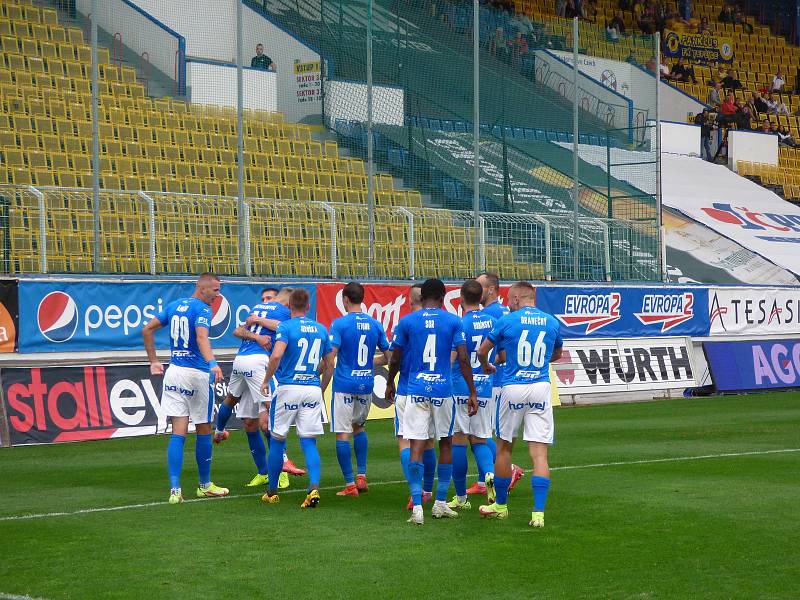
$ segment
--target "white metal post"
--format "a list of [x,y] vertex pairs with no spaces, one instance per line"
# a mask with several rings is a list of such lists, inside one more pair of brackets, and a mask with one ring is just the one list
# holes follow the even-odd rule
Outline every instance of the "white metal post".
[[155,233],[155,204],[154,199],[143,191],[139,191],[138,196],[147,202],[148,211],[149,237],[149,268],[151,276],[156,274],[156,256]]
[[373,59],[372,44],[373,8],[374,0],[368,0],[366,43],[367,113],[367,141],[368,203],[368,274],[370,278],[374,276],[374,248],[375,226],[374,157],[373,122]]
[[573,225],[573,255],[574,279],[579,279],[579,227],[578,223],[579,215],[579,76],[579,38],[579,21],[576,16],[573,20],[573,81],[574,85],[573,128],[573,198],[574,202]]
[[26,187],[38,200],[39,214],[39,236],[40,258],[40,269],[41,273],[48,273],[47,260],[47,229],[46,206],[44,194],[33,186]]
[[91,0],[91,41],[92,77],[91,113],[92,119],[92,167],[93,175],[92,179],[93,201],[93,271],[100,272],[100,204],[99,193],[100,185],[99,112],[99,76],[98,53],[98,28],[97,24],[98,18],[99,0]]
[[480,55],[480,5],[479,0],[473,0],[473,156],[474,163],[473,170],[473,217],[474,239],[474,256],[477,264],[480,244],[479,218],[480,208]]

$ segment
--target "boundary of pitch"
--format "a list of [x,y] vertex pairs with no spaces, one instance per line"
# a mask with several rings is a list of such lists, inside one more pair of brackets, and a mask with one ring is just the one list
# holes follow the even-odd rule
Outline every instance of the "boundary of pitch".
[[[800,452],[800,448],[782,449],[712,454],[689,456],[684,456],[601,463],[596,463],[581,465],[568,465],[551,468],[551,471],[564,471],[639,465],[702,460],[791,453]],[[13,515],[0,517],[0,522],[29,520],[110,512],[167,505],[167,501],[152,502],[108,507],[90,508],[67,512],[57,512],[20,515]],[[221,498],[196,498],[185,500],[185,503],[203,502],[241,498],[258,497],[261,493],[231,495]],[[370,486],[380,486],[406,484],[406,480],[385,481],[370,482]],[[0,600],[37,600],[26,596],[16,596],[0,593]],[[296,494],[307,491],[299,488],[282,491],[280,495]],[[341,485],[321,487],[319,491],[326,491],[339,490]],[[475,478],[474,474],[469,478]]]

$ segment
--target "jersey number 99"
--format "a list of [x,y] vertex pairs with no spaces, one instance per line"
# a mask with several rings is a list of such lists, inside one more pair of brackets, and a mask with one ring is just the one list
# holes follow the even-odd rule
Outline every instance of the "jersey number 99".
[[175,315],[172,318],[170,322],[170,335],[173,347],[178,348],[182,346],[184,349],[188,348],[189,338],[189,322],[187,317]]

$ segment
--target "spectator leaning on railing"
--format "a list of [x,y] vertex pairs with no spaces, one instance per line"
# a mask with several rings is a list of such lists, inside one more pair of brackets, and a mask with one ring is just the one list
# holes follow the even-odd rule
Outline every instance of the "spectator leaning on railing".
[[260,42],[256,47],[256,55],[251,60],[251,68],[263,70],[269,70],[274,71],[276,70],[276,66],[272,59],[263,53],[263,46]]

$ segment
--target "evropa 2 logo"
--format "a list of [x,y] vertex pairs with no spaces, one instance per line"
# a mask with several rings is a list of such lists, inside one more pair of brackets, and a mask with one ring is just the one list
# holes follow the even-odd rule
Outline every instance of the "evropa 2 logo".
[[585,326],[584,334],[589,334],[621,319],[620,308],[622,295],[618,292],[611,292],[606,294],[570,294],[565,297],[564,309],[562,314],[554,315],[565,325],[571,327],[578,327]]
[[687,321],[691,320],[694,316],[693,306],[694,302],[694,293],[686,292],[682,294],[647,294],[643,297],[641,311],[633,314],[642,324],[648,325],[660,324],[662,333],[667,331]]

